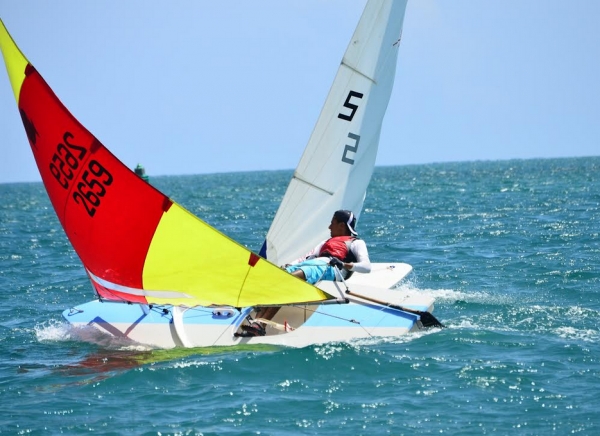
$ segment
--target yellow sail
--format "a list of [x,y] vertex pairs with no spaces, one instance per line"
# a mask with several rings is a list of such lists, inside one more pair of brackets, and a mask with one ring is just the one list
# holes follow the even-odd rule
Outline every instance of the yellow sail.
[[8,74],[15,98],[17,102],[21,87],[22,84],[25,78],[25,68],[28,63],[28,61],[14,42],[0,18],[0,45],[5,62]]

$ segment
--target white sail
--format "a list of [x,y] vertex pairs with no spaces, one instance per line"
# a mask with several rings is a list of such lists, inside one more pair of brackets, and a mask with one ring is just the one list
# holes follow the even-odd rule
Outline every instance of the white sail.
[[394,81],[398,51],[407,0],[370,0],[367,4],[344,56],[322,111],[268,233],[261,254],[276,264],[287,263],[305,254],[321,241],[329,236],[328,226],[334,212],[339,209],[352,210],[356,216],[360,215],[375,163],[382,121],[389,101]]

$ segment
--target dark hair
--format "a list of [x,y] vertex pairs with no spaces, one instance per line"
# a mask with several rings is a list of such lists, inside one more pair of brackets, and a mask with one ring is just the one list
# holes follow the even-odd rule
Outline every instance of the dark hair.
[[352,235],[358,235],[355,229],[356,223],[356,217],[351,211],[347,210],[339,210],[334,213],[333,217],[339,222],[345,223],[349,230]]

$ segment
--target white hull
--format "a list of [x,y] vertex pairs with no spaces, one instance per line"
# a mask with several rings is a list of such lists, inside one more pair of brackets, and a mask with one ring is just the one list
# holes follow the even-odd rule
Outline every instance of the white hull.
[[[152,306],[101,301],[97,300],[73,308],[64,312],[63,316],[75,327],[93,327],[112,336],[156,348],[230,346],[245,344],[268,344],[295,347],[331,342],[340,342],[363,338],[400,336],[422,328],[417,315],[377,304],[351,295],[347,304],[323,304],[283,306],[265,327],[265,336],[240,337],[235,335],[242,332],[241,325],[248,324],[248,317],[253,319],[261,316],[254,308],[206,307],[185,308],[172,306]],[[347,283],[352,292],[415,310],[433,311],[433,298],[411,295],[403,291],[373,287],[353,283],[354,277]],[[372,278],[374,282],[381,281],[395,282],[411,269],[398,264],[398,273],[393,276],[383,268],[376,268]],[[334,296],[344,295],[345,284],[337,282],[323,282],[319,285]],[[364,280],[357,277],[356,282]]]

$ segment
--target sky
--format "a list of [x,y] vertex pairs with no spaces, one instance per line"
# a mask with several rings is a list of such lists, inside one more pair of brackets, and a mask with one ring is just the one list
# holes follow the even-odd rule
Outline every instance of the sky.
[[[214,1],[104,0],[0,0],[0,17],[18,45],[74,116],[131,169],[141,162],[150,176],[286,169],[294,169],[312,131],[345,50],[365,4],[366,0],[224,0]],[[487,0],[408,0],[394,89],[382,129],[377,165],[399,165],[459,161],[600,156],[600,0]],[[0,67],[0,183],[40,181],[4,67]]]

